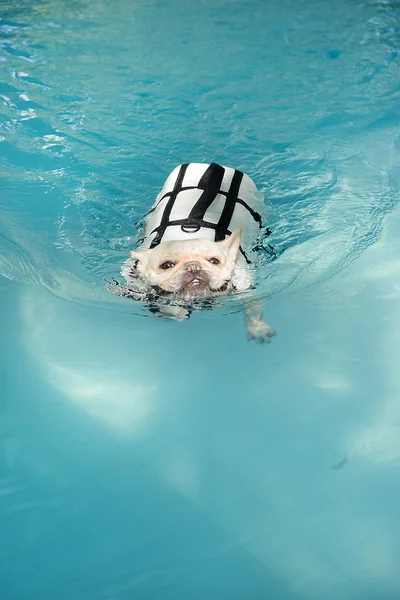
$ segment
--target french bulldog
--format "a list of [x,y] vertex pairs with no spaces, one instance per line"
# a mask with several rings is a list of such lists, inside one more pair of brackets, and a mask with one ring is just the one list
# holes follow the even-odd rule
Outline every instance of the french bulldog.
[[[253,287],[252,270],[250,266],[251,242],[257,228],[262,226],[261,212],[264,206],[261,196],[252,180],[242,172],[213,163],[209,164],[190,163],[179,166],[170,174],[154,204],[145,217],[146,224],[142,244],[130,253],[130,258],[123,264],[121,272],[127,282],[128,290],[142,292],[142,299],[151,297],[153,306],[157,305],[157,312],[162,316],[178,320],[188,318],[190,305],[221,296],[245,291]],[[243,300],[247,337],[261,343],[270,342],[276,332],[263,320],[263,303],[260,299],[248,299]],[[166,298],[175,302],[165,302]]]

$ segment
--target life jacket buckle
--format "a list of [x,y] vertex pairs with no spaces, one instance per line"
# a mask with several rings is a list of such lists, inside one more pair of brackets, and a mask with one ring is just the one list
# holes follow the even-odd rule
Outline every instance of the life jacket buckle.
[[199,231],[200,229],[200,225],[196,224],[188,224],[186,225],[181,225],[181,230],[186,233],[195,233]]

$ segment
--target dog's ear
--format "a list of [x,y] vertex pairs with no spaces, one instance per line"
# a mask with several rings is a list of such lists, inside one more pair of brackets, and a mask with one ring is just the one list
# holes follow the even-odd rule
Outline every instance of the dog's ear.
[[241,229],[236,229],[231,235],[221,242],[219,242],[224,249],[227,255],[227,262],[234,263],[239,249],[241,237]]
[[140,250],[135,250],[130,251],[130,255],[132,258],[138,260],[137,265],[143,268],[147,263],[148,257],[150,250],[148,249],[144,249]]

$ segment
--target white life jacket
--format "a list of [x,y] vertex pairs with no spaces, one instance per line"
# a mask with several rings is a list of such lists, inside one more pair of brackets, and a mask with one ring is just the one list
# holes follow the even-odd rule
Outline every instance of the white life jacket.
[[239,228],[242,232],[240,252],[246,263],[250,263],[251,245],[258,233],[258,229],[262,227],[263,197],[250,177],[240,171],[213,163],[209,164],[191,163],[177,166],[168,177],[152,208],[145,217],[146,224],[142,247],[152,248],[165,241],[200,238],[216,241],[222,241],[234,231]]
[[[262,225],[262,216],[264,207],[263,194],[259,192],[251,178],[240,171],[213,163],[209,164],[191,163],[177,166],[168,177],[154,204],[145,217],[145,227],[144,236],[140,242],[142,248],[152,248],[165,241],[201,238],[219,242],[223,240],[237,229],[241,229],[241,244],[232,278],[233,287],[238,291],[244,291],[253,285],[253,278],[248,266],[255,257],[252,246]],[[138,283],[135,277],[136,259],[130,258],[122,266],[121,272],[130,286]]]

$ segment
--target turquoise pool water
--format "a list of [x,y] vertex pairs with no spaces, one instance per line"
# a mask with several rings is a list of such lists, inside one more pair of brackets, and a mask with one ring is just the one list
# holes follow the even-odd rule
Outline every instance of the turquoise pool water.
[[[400,598],[400,372],[400,214],[399,203],[400,163],[399,4],[394,1],[131,0],[43,1],[4,0],[0,8],[0,312],[0,597],[5,600],[392,600]],[[109,294],[105,282],[116,276],[137,235],[136,224],[149,207],[169,172],[179,163],[216,161],[246,171],[263,190],[276,260],[260,257],[257,273],[260,294],[267,297],[266,319],[279,333],[270,346],[261,347],[246,341],[242,316],[231,302],[179,324],[148,318],[141,305]]]

